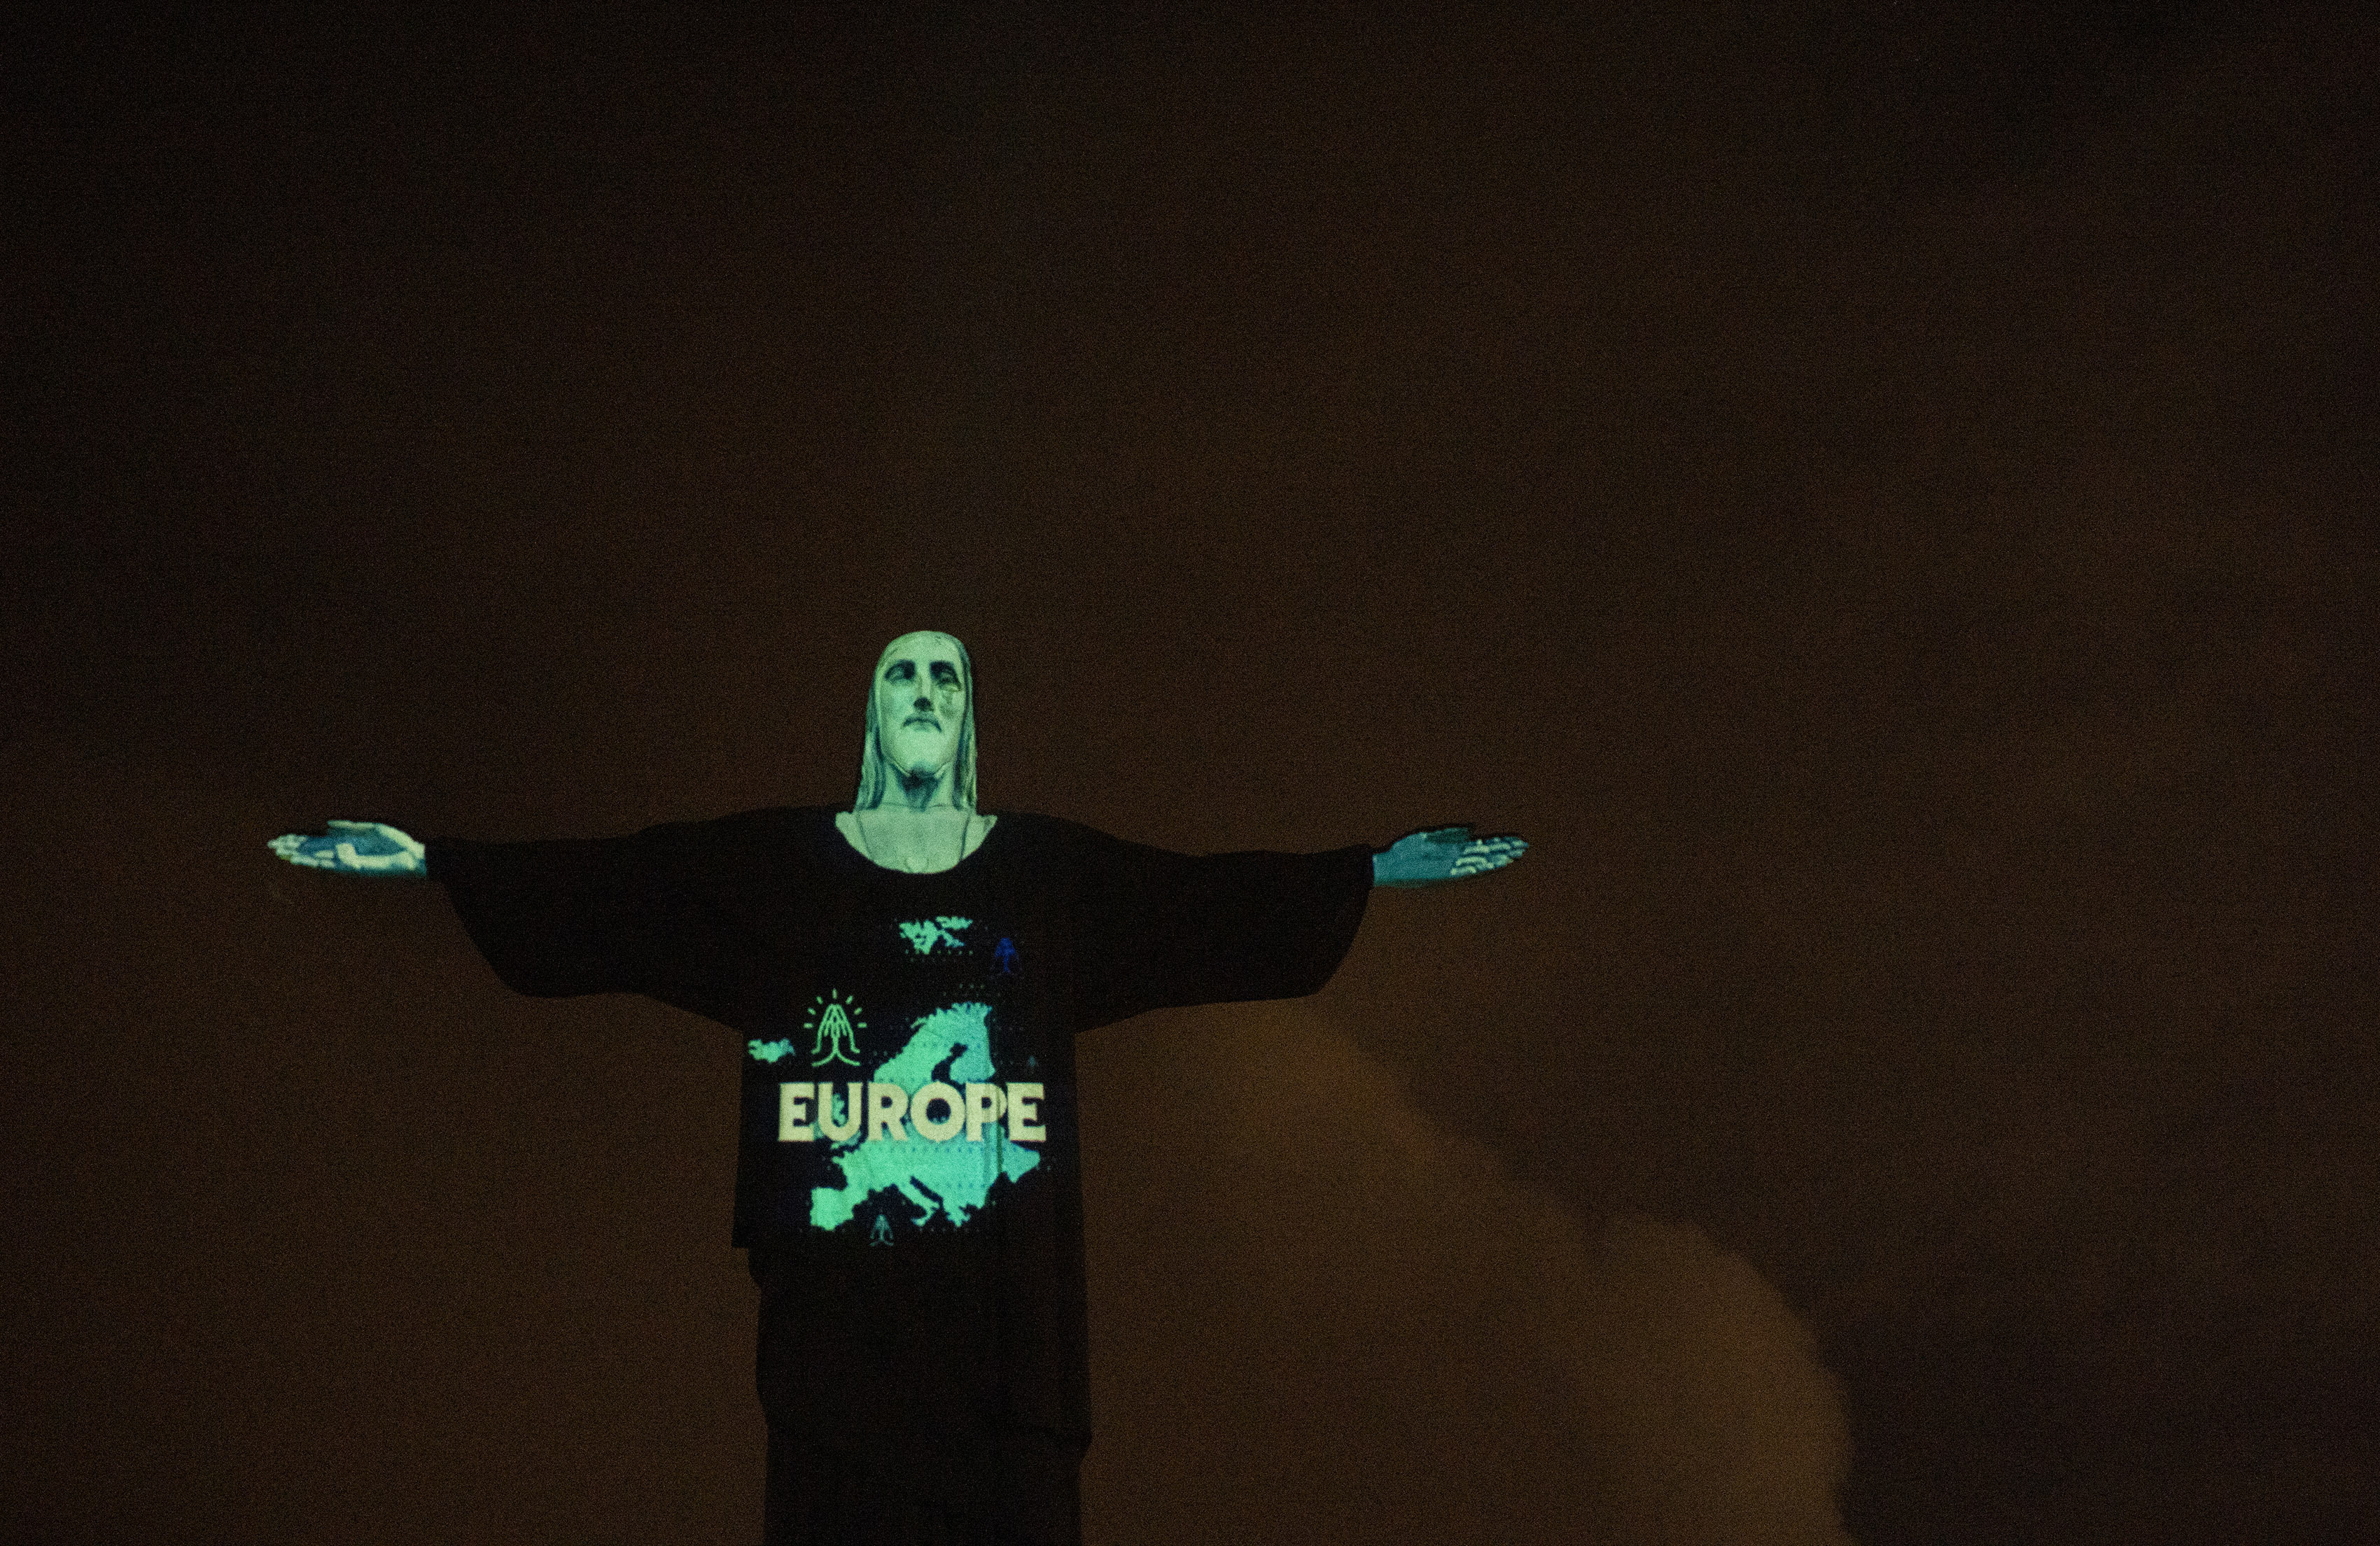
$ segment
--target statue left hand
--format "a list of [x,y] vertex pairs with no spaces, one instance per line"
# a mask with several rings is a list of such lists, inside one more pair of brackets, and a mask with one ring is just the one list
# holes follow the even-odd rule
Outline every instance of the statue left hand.
[[1514,835],[1472,839],[1467,825],[1420,830],[1399,839],[1390,847],[1373,855],[1374,885],[1404,888],[1427,886],[1478,876],[1507,865],[1525,852],[1529,844]]

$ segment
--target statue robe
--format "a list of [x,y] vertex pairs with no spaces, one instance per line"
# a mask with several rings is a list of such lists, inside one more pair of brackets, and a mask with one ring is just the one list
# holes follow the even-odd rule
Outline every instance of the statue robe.
[[885,869],[855,852],[832,825],[836,807],[810,805],[657,826],[624,838],[519,842],[430,841],[427,859],[474,943],[504,984],[532,996],[638,992],[733,1029],[743,1074],[733,1236],[764,1291],[759,1384],[768,1419],[832,1450],[898,1445],[948,1461],[942,1484],[964,1486],[987,1434],[1018,1427],[1088,1443],[1087,1311],[1074,1051],[1078,1033],[1159,1008],[1308,996],[1325,984],[1353,943],[1373,882],[1366,845],[1308,855],[1258,852],[1190,856],[1119,839],[1060,817],[1009,812],[953,869],[926,876]]

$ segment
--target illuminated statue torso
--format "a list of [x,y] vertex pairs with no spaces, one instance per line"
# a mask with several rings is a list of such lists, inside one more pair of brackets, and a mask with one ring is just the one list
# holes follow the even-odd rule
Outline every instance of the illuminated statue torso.
[[914,815],[892,806],[880,806],[860,814],[845,811],[836,813],[835,826],[850,847],[880,867],[916,874],[940,873],[952,868],[974,852],[999,819],[997,815],[939,810],[924,815]]

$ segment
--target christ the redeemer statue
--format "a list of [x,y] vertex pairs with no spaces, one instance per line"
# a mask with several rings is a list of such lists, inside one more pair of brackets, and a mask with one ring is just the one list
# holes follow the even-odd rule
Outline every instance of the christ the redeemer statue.
[[955,637],[920,631],[883,650],[868,701],[857,794],[851,807],[780,807],[649,827],[627,837],[503,843],[414,838],[382,822],[331,821],[327,836],[279,836],[269,846],[289,863],[351,875],[431,877],[443,884],[470,938],[506,985],[533,996],[638,992],[734,1028],[741,1043],[742,1107],[733,1235],[761,1293],[757,1381],[768,1429],[765,1541],[1079,1545],[1078,1473],[1090,1436],[1075,1037],[1151,1009],[1309,996],[1325,984],[1353,943],[1372,888],[1439,885],[1505,866],[1527,845],[1453,827],[1422,829],[1378,852],[1171,853],[1044,815],[978,813],[972,663]]

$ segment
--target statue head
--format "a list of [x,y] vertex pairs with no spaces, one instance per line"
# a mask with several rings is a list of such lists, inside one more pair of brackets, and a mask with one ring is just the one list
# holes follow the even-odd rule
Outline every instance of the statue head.
[[896,803],[917,809],[940,806],[974,812],[976,798],[976,749],[971,662],[964,645],[951,634],[920,630],[898,636],[884,647],[870,682],[856,811]]

